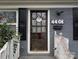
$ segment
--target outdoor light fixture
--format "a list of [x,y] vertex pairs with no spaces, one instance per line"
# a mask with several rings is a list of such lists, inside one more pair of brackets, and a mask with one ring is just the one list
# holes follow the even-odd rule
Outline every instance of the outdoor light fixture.
[[63,11],[56,11],[56,15],[59,16],[63,13],[65,12]]

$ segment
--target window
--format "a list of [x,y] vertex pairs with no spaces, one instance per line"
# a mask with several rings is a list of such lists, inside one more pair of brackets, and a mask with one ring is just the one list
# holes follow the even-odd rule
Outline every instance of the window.
[[17,34],[18,30],[18,11],[16,10],[0,10],[0,25],[4,23],[8,23],[6,24],[9,25],[11,29],[16,31]]

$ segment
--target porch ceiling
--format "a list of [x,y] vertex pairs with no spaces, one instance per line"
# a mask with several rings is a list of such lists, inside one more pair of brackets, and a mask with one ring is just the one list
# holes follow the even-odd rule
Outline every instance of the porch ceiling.
[[58,4],[63,5],[61,4],[66,5],[77,5],[77,0],[0,0],[0,5],[60,5]]

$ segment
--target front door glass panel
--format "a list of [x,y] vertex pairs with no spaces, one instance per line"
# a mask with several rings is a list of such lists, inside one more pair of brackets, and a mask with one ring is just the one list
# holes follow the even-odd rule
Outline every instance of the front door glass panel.
[[30,15],[31,20],[30,23],[31,27],[30,25],[30,51],[47,51],[48,50],[47,45],[48,44],[47,41],[47,10],[31,10],[30,13],[31,17]]

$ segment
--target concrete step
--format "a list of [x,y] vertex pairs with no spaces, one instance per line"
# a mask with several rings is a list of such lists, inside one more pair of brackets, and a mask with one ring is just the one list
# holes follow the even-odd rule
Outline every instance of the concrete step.
[[55,57],[51,56],[37,56],[39,55],[35,56],[34,55],[32,56],[21,56],[20,59],[57,59]]

